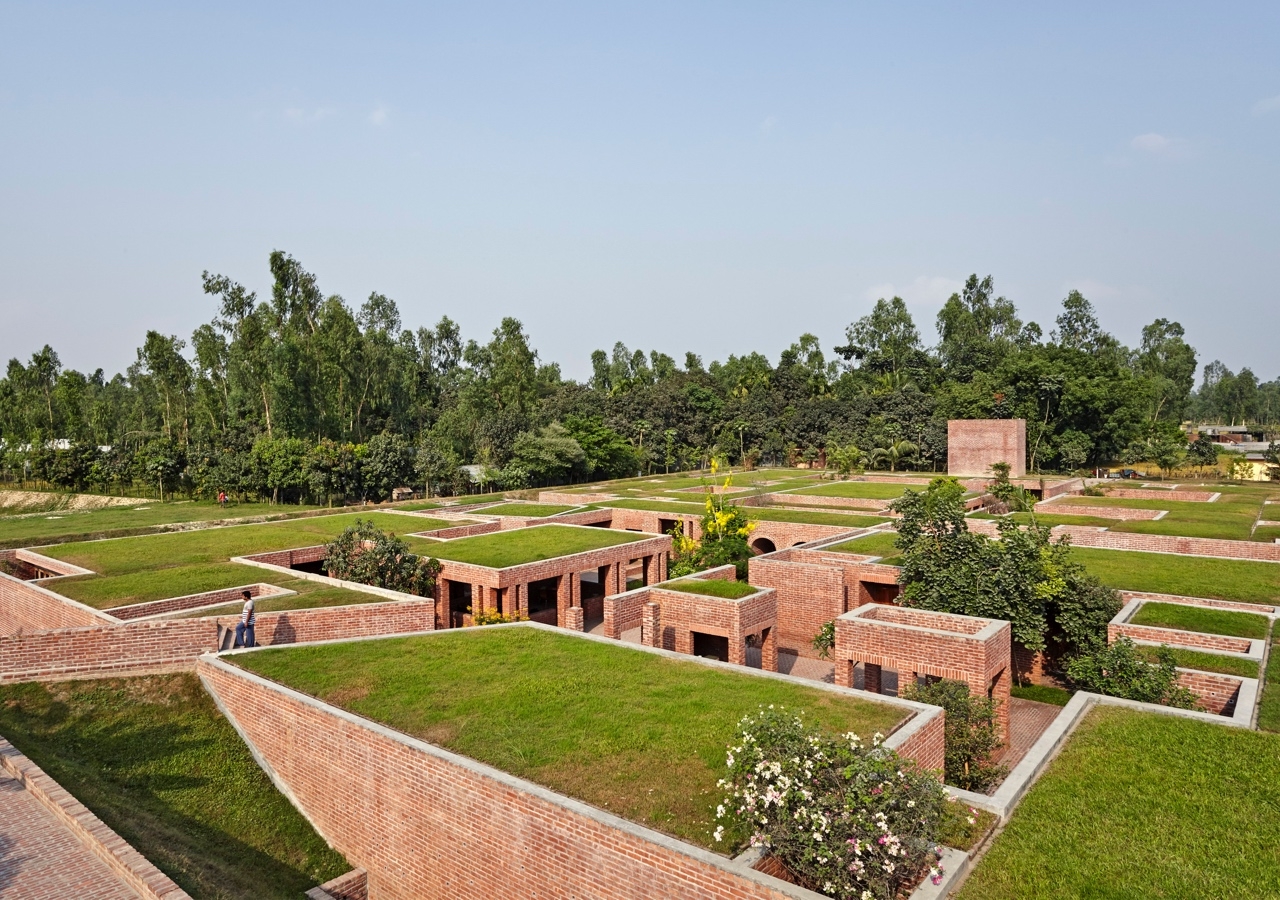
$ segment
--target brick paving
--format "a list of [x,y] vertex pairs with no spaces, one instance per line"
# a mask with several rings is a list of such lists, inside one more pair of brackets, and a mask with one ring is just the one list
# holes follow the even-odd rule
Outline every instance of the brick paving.
[[118,878],[112,870],[83,844],[44,806],[24,789],[21,783],[0,770],[0,897],[37,900],[139,900],[139,895]]
[[996,762],[1007,766],[1011,769],[1018,764],[1034,744],[1047,729],[1061,711],[1061,707],[1020,698],[1012,697],[1009,701],[1009,743],[1006,748],[995,755]]

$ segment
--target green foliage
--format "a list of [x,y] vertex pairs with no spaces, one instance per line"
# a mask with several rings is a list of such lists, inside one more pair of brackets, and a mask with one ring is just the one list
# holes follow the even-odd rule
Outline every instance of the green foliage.
[[1051,640],[1071,653],[1090,649],[1105,641],[1106,624],[1122,605],[1116,593],[1104,587],[1073,559],[1067,541],[1051,542],[1049,528],[1034,525],[1024,528],[1005,518],[998,523],[999,541],[969,531],[964,513],[963,488],[952,478],[935,478],[924,492],[908,491],[890,506],[900,514],[896,544],[902,555],[901,580],[904,604],[927,609],[1010,621],[1014,642],[1033,651],[1045,650]]
[[726,795],[718,810],[717,841],[732,844],[750,835],[750,845],[766,848],[794,874],[801,886],[838,898],[892,900],[923,874],[940,881],[936,840],[946,796],[935,776],[906,764],[893,752],[879,746],[879,734],[869,747],[853,733],[839,739],[805,725],[803,720],[771,707],[743,719],[727,757]]
[[1020,486],[1012,484],[1010,479],[1011,465],[1006,462],[992,463],[993,479],[987,486],[989,493],[996,498],[1002,509],[992,511],[1001,512],[1020,512],[1029,510],[1034,504],[1034,499],[1029,492]]
[[811,642],[813,649],[817,652],[820,659],[827,659],[835,645],[835,622],[833,620],[823,624]]
[[424,597],[433,596],[441,566],[438,560],[418,556],[412,553],[405,542],[391,534],[381,531],[371,520],[358,520],[327,545],[323,565],[332,577]]
[[940,680],[922,684],[910,684],[902,694],[907,699],[942,707],[945,711],[945,777],[947,783],[966,790],[985,792],[1006,774],[1008,768],[994,764],[991,755],[1003,745],[995,729],[996,701],[985,697],[973,697],[965,683],[953,680]]
[[1129,638],[1121,637],[1109,645],[1068,659],[1065,667],[1066,675],[1077,689],[1143,702],[1158,703],[1178,708],[1197,709],[1194,694],[1177,684],[1177,659],[1165,648],[1161,648],[1154,663],[1147,662]]

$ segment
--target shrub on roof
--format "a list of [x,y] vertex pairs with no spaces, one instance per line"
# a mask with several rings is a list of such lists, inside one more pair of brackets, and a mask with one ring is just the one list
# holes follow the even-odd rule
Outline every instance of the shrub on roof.
[[327,545],[323,565],[332,577],[420,596],[433,596],[441,566],[438,560],[413,554],[406,543],[394,535],[381,531],[369,520],[357,520],[355,524],[346,528],[335,540]]

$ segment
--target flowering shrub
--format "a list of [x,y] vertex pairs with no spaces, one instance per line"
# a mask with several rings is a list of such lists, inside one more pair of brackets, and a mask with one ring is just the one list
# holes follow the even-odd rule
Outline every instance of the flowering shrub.
[[[702,538],[698,542],[685,535],[682,527],[678,525],[669,532],[673,538],[673,554],[668,568],[669,576],[673,578],[703,570],[729,564],[734,564],[738,580],[746,581],[748,571],[747,562],[753,554],[748,544],[748,537],[756,526],[747,520],[745,515],[737,505],[724,498],[732,483],[731,475],[724,480],[722,495],[708,488],[705,509],[701,522]],[[718,469],[718,462],[712,459],[711,470],[714,476]]]
[[475,613],[470,605],[466,609],[467,614],[472,616],[472,625],[480,626],[509,623],[523,621],[527,621],[528,617],[522,610],[518,610],[513,613],[503,613],[491,608],[483,609]]
[[740,721],[740,738],[727,754],[728,776],[719,783],[728,793],[717,811],[716,841],[764,847],[786,865],[802,886],[834,897],[861,900],[891,900],[926,874],[936,883],[941,881],[940,853],[935,839],[947,794],[936,778],[910,767],[891,750],[882,746],[878,733],[869,748],[852,732],[839,739],[806,728],[801,720],[770,707]]

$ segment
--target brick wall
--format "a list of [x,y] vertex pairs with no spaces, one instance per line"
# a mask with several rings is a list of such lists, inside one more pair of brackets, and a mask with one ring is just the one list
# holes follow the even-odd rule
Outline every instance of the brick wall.
[[1159,593],[1128,591],[1120,591],[1121,598],[1125,604],[1134,599],[1148,601],[1173,603],[1219,609],[1240,611],[1258,614],[1272,614],[1278,612],[1280,608],[1258,604],[1189,597],[1184,596]]
[[356,869],[310,890],[306,894],[308,900],[368,900],[367,879],[367,873],[362,869]]
[[580,494],[551,491],[541,491],[538,496],[538,502],[549,504],[570,505],[579,505],[602,502],[617,498],[614,494],[600,492],[596,493],[584,493]]
[[937,713],[926,718],[908,735],[893,747],[901,757],[912,761],[922,770],[942,772],[945,767],[945,712],[939,708]]
[[741,865],[619,819],[483,765],[349,715],[207,657],[198,663],[199,674],[228,716],[314,826],[346,859],[366,870],[369,900],[436,897],[471,897],[495,900],[542,898],[680,898],[684,900],[770,900],[809,896]]
[[412,532],[413,536],[442,539],[451,539],[493,533],[501,530],[500,522],[490,521],[476,524],[462,525],[428,531]]
[[1096,548],[1164,553],[1275,562],[1280,562],[1280,545],[1247,541],[1181,537],[1100,531],[1079,526],[1060,526],[1053,528],[1054,535],[1070,535],[1073,546]]
[[[0,736],[0,769],[19,782],[28,793],[50,812],[96,856],[145,900],[190,900],[189,895],[145,858],[46,773],[5,739]],[[29,900],[46,900],[43,896]]]
[[44,578],[94,574],[91,570],[26,549],[0,550],[0,560],[21,565],[33,572],[33,577]]
[[1226,716],[1233,716],[1242,684],[1241,679],[1225,675],[1178,669],[1178,684],[1186,688],[1196,695],[1200,706],[1208,712]]
[[[189,669],[200,655],[218,650],[222,629],[234,629],[238,615],[184,619],[143,621],[84,628],[70,628],[0,637],[0,683]],[[261,645],[296,643],[351,637],[426,631],[434,629],[435,603],[430,600],[404,601],[262,613],[256,616],[256,640]]]
[[1214,492],[1187,490],[1180,490],[1176,491],[1156,489],[1111,488],[1107,490],[1106,495],[1113,498],[1128,499],[1193,502],[1211,502],[1218,494]]
[[885,511],[893,500],[889,499],[828,496],[822,495],[810,495],[795,493],[774,493],[762,495],[758,498],[763,504],[774,505],[846,508],[874,511]]
[[825,624],[845,611],[845,584],[843,572],[832,566],[794,562],[784,557],[799,551],[781,551],[777,553],[754,558],[749,561],[749,582],[756,586],[773,588],[776,594],[777,616],[777,643],[780,651],[811,657],[817,657],[811,642]]
[[0,572],[0,635],[10,635],[18,633],[51,629],[103,625],[118,622],[114,617],[80,603],[65,598],[34,583],[22,581]]
[[224,589],[112,608],[106,611],[120,621],[126,621],[221,605],[242,600],[244,591],[248,590],[254,599],[261,598],[291,595],[297,592],[266,583],[253,583]]
[[1235,653],[1249,653],[1252,643],[1249,639],[1164,628],[1112,622],[1108,626],[1108,643],[1112,642],[1122,635],[1133,640],[1168,644],[1179,647]]
[[686,654],[694,653],[693,631],[728,638],[728,662],[740,665],[746,665],[745,639],[747,635],[760,635],[767,629],[771,641],[776,621],[776,592],[764,587],[752,595],[735,600],[668,590],[656,587],[649,589],[645,603],[657,603],[660,609],[660,635],[654,646]]
[[1165,511],[1161,510],[1118,507],[1052,504],[1047,507],[1040,507],[1038,511],[1052,515],[1067,516],[1084,516],[1125,521],[1146,521],[1155,520],[1163,517]]
[[1022,419],[1001,420],[949,420],[948,425],[948,473],[954,475],[990,475],[992,463],[1006,462],[1011,465],[1010,477],[1019,478],[1026,474],[1026,422]]

